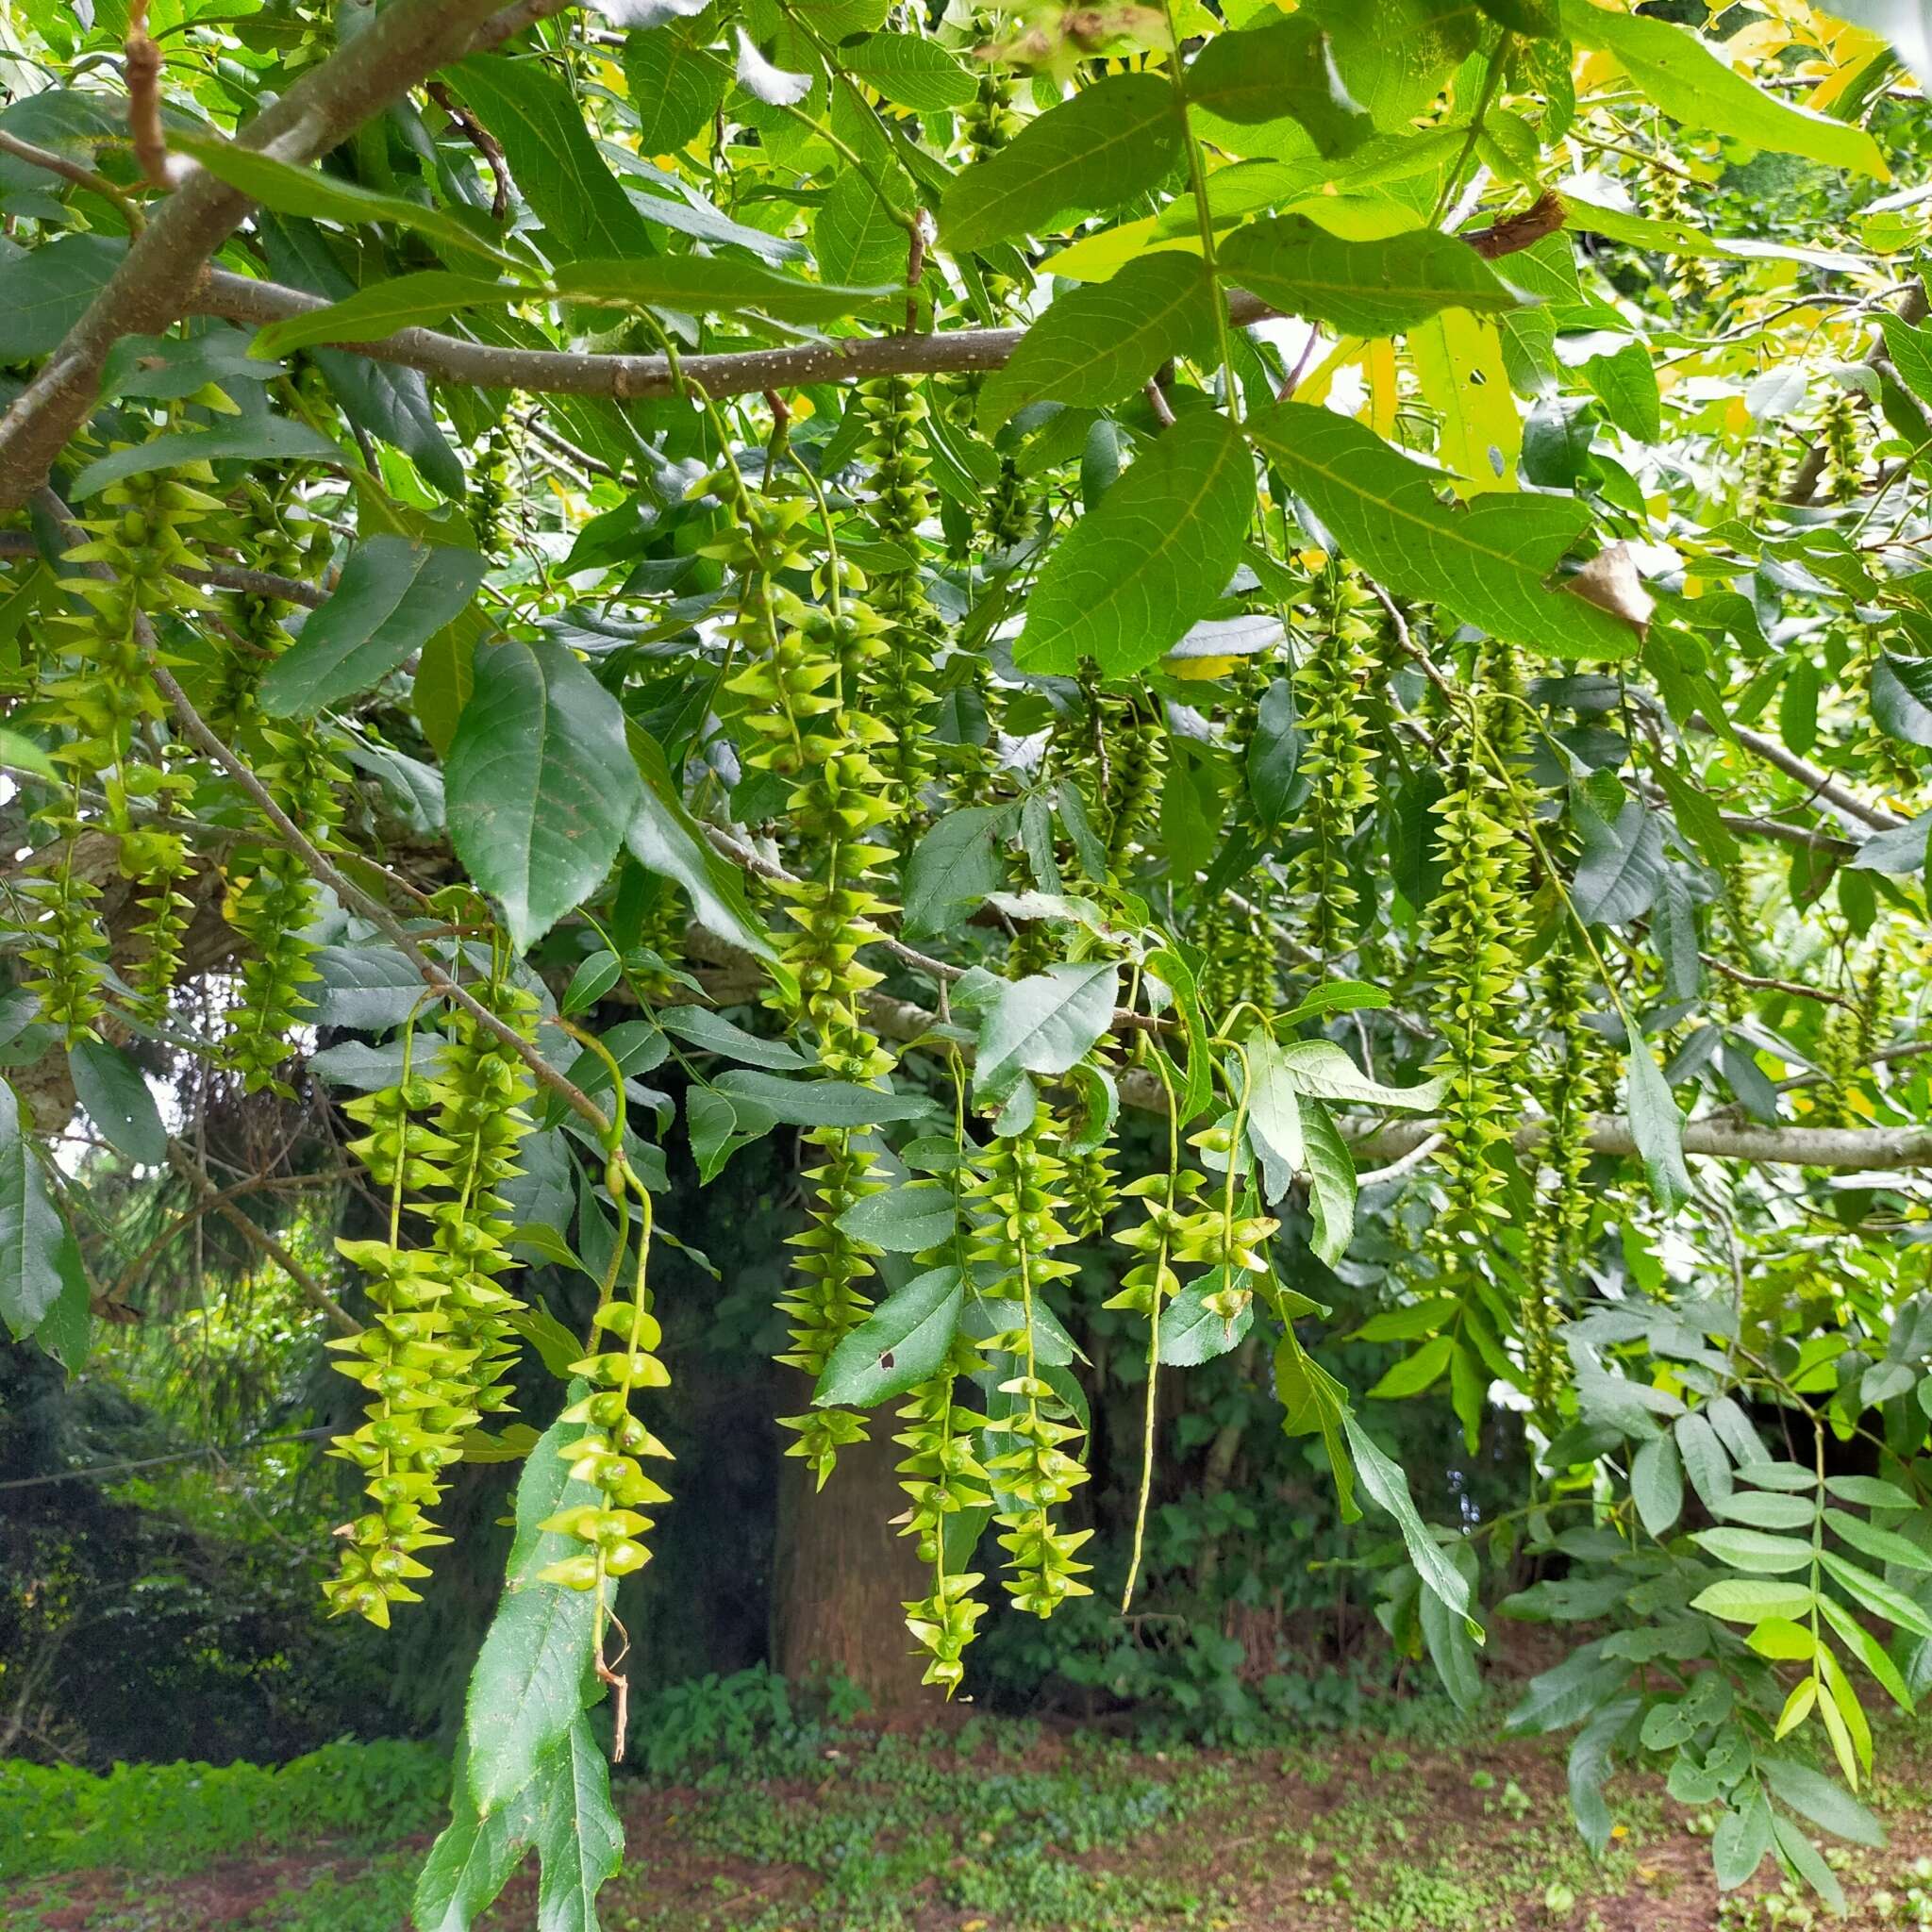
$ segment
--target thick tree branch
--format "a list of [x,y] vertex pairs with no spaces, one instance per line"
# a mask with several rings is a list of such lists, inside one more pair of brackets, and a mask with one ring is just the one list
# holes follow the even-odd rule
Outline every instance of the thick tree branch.
[[[680,358],[675,371],[665,356],[591,354],[495,347],[428,328],[411,327],[379,339],[333,345],[348,352],[413,368],[442,380],[488,389],[585,395],[625,402],[677,395],[681,377],[714,397],[866,379],[882,375],[987,372],[1005,365],[1027,332],[1016,327],[844,339],[797,347]],[[316,312],[329,305],[322,298],[286,286],[213,271],[194,296],[194,311],[240,323],[261,325]],[[1461,237],[1489,259],[1526,247],[1561,225],[1563,207],[1548,195],[1525,215]],[[1280,312],[1243,291],[1229,293],[1229,318],[1237,328],[1279,316]]]
[[[1823,769],[1792,752],[1774,739],[1742,726],[1730,725],[1727,732],[1741,748],[1806,787],[1814,795],[1859,824],[1877,830],[1898,828],[1909,822],[1882,807],[1873,805],[1849,790]],[[1721,728],[1696,712],[1689,721],[1693,729],[1723,736]]]
[[[45,478],[62,448],[84,422],[97,396],[102,368],[114,343],[125,335],[159,332],[186,311],[208,258],[244,218],[251,205],[247,197],[204,169],[196,169],[161,205],[116,271],[0,423],[0,512],[18,508]],[[491,0],[397,0],[258,116],[238,138],[239,144],[296,164],[315,159],[438,68],[481,43],[492,43]],[[564,0],[522,0],[516,25],[561,9]]]

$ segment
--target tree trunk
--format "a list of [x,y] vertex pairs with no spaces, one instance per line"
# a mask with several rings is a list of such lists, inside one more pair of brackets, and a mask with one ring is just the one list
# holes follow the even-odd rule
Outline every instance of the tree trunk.
[[920,1683],[924,1659],[904,1628],[904,1604],[927,1591],[927,1573],[918,1559],[913,1540],[900,1535],[891,1521],[908,1507],[894,1472],[900,1452],[891,1440],[893,1426],[889,1411],[874,1417],[871,1441],[845,1446],[824,1491],[814,1492],[811,1473],[800,1458],[785,1458],[780,1477],[773,1616],[775,1666],[787,1677],[803,1678],[814,1669],[841,1672],[866,1693],[875,1713],[887,1717],[940,1707],[941,1693]]

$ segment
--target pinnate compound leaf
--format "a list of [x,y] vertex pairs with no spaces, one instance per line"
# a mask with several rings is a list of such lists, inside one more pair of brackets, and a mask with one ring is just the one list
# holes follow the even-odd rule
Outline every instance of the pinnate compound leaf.
[[[503,1594],[470,1682],[465,1714],[466,1788],[478,1817],[484,1820],[518,1797],[536,1776],[540,1763],[580,1720],[583,1682],[594,1650],[597,1610],[595,1593],[541,1580],[541,1570],[581,1551],[575,1538],[539,1526],[561,1509],[599,1501],[595,1488],[570,1478],[562,1449],[582,1431],[559,1420],[552,1424],[529,1457],[516,1489],[515,1533]],[[575,1402],[587,1391],[583,1382],[572,1383],[566,1402]]]
[[988,377],[978,398],[981,426],[992,429],[1030,404],[1048,400],[1081,408],[1104,408],[1140,390],[1164,361],[1178,355],[1201,359],[1214,341],[1216,294],[1213,280],[1201,258],[1191,253],[1162,251],[1132,260],[1108,281],[1077,286],[1063,292],[1025,333],[1010,361]]
[[1184,85],[1191,103],[1238,125],[1255,125],[1288,116],[1301,124],[1320,155],[1331,158],[1350,152],[1374,130],[1370,117],[1349,96],[1336,70],[1326,34],[1311,21],[1294,17],[1245,31],[1219,34],[1209,41],[1186,73]]
[[1164,77],[1122,73],[1079,92],[1029,123],[1008,145],[958,174],[942,200],[940,220],[941,240],[954,254],[966,253],[1033,233],[1052,232],[1075,212],[1091,212],[1117,207],[1157,185],[1179,155],[1184,125],[1175,91]]
[[401,536],[380,535],[366,540],[352,553],[329,599],[309,615],[292,644],[269,666],[260,685],[261,707],[272,716],[308,716],[372,688],[468,607],[490,561],[481,552],[464,547],[416,542]]
[[1216,412],[1190,416],[1161,435],[1052,552],[1028,600],[1025,628],[1013,650],[1021,669],[1073,674],[1082,657],[1092,657],[1106,675],[1127,675],[1156,662],[1210,608],[1234,573],[1255,501],[1252,459],[1236,428]]
[[1441,604],[1461,620],[1524,647],[1559,658],[1621,658],[1638,647],[1637,630],[1581,598],[1546,588],[1545,580],[1590,523],[1588,508],[1574,498],[1490,492],[1466,508],[1452,509],[1437,501],[1444,477],[1399,453],[1352,419],[1307,405],[1281,402],[1257,414],[1248,429],[1291,491],[1303,498],[1334,534],[1344,554],[1394,591]]
[[644,789],[630,757],[621,708],[571,652],[559,645],[503,639],[476,653],[475,688],[462,712],[446,767],[448,823],[458,856],[475,883],[501,902],[513,943],[523,950],[602,883],[638,810]]
[[965,1291],[958,1268],[945,1265],[921,1274],[885,1299],[864,1322],[843,1338],[834,1350],[813,1395],[815,1405],[869,1407],[909,1390],[938,1372],[952,1341]]
[[1449,308],[1493,315],[1524,306],[1526,298],[1512,288],[1466,242],[1430,228],[1357,242],[1332,235],[1301,216],[1262,221],[1236,230],[1217,250],[1218,263],[1228,278],[1281,310],[1324,323],[1344,333],[1377,338],[1405,331]]
[[1862,127],[1778,101],[1724,62],[1697,34],[1665,21],[1599,7],[1587,0],[1561,0],[1562,25],[1574,42],[1609,52],[1646,96],[1674,120],[1763,149],[1801,156],[1825,165],[1885,180],[1890,177],[1875,141]]

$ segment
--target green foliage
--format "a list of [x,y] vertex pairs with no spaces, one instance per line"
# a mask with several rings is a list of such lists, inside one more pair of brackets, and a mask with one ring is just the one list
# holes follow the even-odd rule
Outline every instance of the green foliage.
[[[1908,1706],[1926,1677],[1931,1329],[1911,1262],[1924,1210],[1924,918],[1931,620],[1923,469],[1932,364],[1916,325],[1924,124],[1877,40],[1797,9],[1726,38],[1588,2],[1005,16],[792,6],[499,17],[427,0],[360,16],[183,17],[207,62],[164,62],[164,117],[101,91],[120,23],[25,0],[22,58],[42,79],[5,158],[0,352],[29,367],[0,428],[0,658],[14,854],[0,1154],[0,1314],[69,1369],[210,1216],[298,1294],[367,1402],[331,1445],[362,1484],[327,1601],[379,1625],[486,1544],[490,1465],[523,1461],[507,1590],[473,1680],[454,1813],[418,1890],[418,1922],[460,1932],[536,1848],[541,1922],[588,1929],[622,1846],[590,1710],[608,1690],[623,1741],[627,1626],[673,1440],[701,1494],[724,1431],[683,1421],[685,1365],[734,1374],[824,1489],[851,1451],[894,1457],[921,1574],[907,1622],[926,1681],[958,1691],[983,1623],[1064,1677],[1232,1725],[1296,1700],[1230,1653],[1232,1614],[1308,1608],[1254,1501],[1292,1483],[1299,1532],[1462,1709],[1481,1707],[1483,1605],[1593,1629],[1527,1696],[1525,1727],[1574,1730],[1569,1795],[1587,1843],[1607,1846],[1611,1768],[1641,1759],[1704,1807],[1727,1881],[1772,1855],[1828,1894],[1813,1826],[1871,1841],[1868,1690]],[[694,1194],[768,1142],[762,1273],[701,1252]],[[1033,1861],[999,1869],[984,1902],[1024,1920],[1094,1903]],[[1091,1621],[1100,1591],[1186,1625],[1158,1668]],[[35,1516],[59,1616],[15,1592],[27,1635],[64,1643],[85,1578]],[[984,1612],[989,1562],[1016,1609],[1075,1627],[1066,1646]],[[1424,1874],[1387,1921],[1470,1913]]]
[[342,1741],[271,1768],[242,1761],[224,1767],[189,1763],[118,1765],[108,1776],[10,1759],[0,1768],[0,1875],[12,1880],[109,1864],[168,1876],[194,1871],[214,1859],[300,1846],[317,1839],[338,1839],[350,1848],[379,1846],[422,1832],[441,1814],[448,1772],[443,1756],[428,1745],[397,1741],[364,1743]]

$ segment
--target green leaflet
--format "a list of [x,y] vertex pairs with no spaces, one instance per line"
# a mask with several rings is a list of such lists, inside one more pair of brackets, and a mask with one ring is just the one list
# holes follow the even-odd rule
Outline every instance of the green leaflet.
[[1108,675],[1121,675],[1143,669],[1162,657],[1221,596],[1236,567],[1255,500],[1252,461],[1237,429],[1218,413],[1192,414],[1161,434],[1052,552],[1028,601],[1025,628],[1013,650],[1021,669],[1072,674],[1082,657],[1091,657]]
[[129,476],[227,458],[260,460],[319,460],[336,465],[343,461],[343,451],[308,425],[287,418],[265,415],[224,422],[212,428],[171,431],[111,452],[86,465],[74,478],[69,494],[76,501],[87,499]]
[[916,1254],[946,1244],[956,1233],[961,1204],[950,1189],[934,1180],[914,1180],[861,1197],[841,1214],[836,1224],[843,1232],[890,1253]]
[[1493,315],[1522,307],[1525,299],[1463,241],[1427,228],[1376,240],[1350,241],[1330,234],[1304,217],[1291,216],[1253,224],[1236,230],[1216,251],[1224,275],[1282,310],[1324,323],[1343,333],[1374,338],[1402,332],[1449,308]]
[[1329,158],[1351,151],[1373,130],[1371,121],[1343,88],[1333,65],[1328,37],[1313,20],[1299,15],[1237,33],[1222,33],[1211,39],[1187,71],[1184,86],[1190,103],[1237,125],[1257,125],[1289,115],[1305,129],[1320,154]]
[[988,377],[979,397],[979,424],[990,431],[1033,402],[1055,401],[1075,407],[1099,408],[1120,401],[1141,388],[1165,360],[1180,355],[1201,361],[1211,353],[1215,338],[1215,284],[1198,255],[1162,251],[1133,259],[1108,281],[1079,286],[1063,292],[1026,332],[1011,360]]
[[907,33],[877,32],[838,50],[838,65],[898,106],[924,112],[932,112],[964,106],[974,98],[976,80],[955,56],[933,41]]
[[1110,1025],[1119,995],[1120,969],[1109,961],[1057,966],[1015,983],[1004,983],[981,1020],[974,1071],[975,1090],[993,1099],[1008,1093],[1022,1073],[1062,1074],[1081,1060]]
[[72,1241],[63,1219],[48,1194],[41,1169],[29,1143],[17,1097],[9,1084],[0,1080],[0,1319],[18,1341],[37,1331],[59,1300],[66,1277],[64,1253]]
[[939,1370],[952,1341],[965,1292],[958,1268],[945,1265],[922,1274],[884,1300],[868,1319],[839,1341],[816,1388],[812,1400],[817,1406],[874,1407],[918,1385]]
[[1666,1210],[1674,1212],[1690,1199],[1693,1191],[1682,1147],[1684,1116],[1634,1018],[1626,1020],[1627,1046],[1626,1112],[1653,1194]]
[[412,1913],[419,1932],[467,1932],[501,1891],[533,1846],[540,1858],[537,1932],[597,1932],[596,1894],[622,1863],[623,1829],[609,1796],[608,1769],[585,1719],[580,1715],[538,1757],[528,1780],[505,1805],[486,1817],[478,1815],[460,1757],[452,1821],[436,1841],[419,1876]]
[[1443,479],[1351,420],[1307,405],[1281,403],[1256,414],[1247,427],[1288,488],[1306,500],[1336,537],[1345,554],[1396,592],[1439,602],[1459,618],[1498,637],[1550,656],[1598,658],[1628,658],[1638,645],[1633,627],[1578,597],[1546,588],[1546,579],[1590,523],[1589,510],[1574,499],[1510,492],[1487,496],[1461,509],[1447,508],[1437,498]]
[[1424,1587],[1441,1599],[1446,1608],[1460,1618],[1469,1618],[1473,1598],[1469,1580],[1449,1555],[1424,1526],[1411,1498],[1406,1475],[1399,1465],[1388,1457],[1349,1413],[1343,1413],[1342,1424],[1363,1490],[1396,1522],[1407,1553]]
[[829,278],[849,283],[868,284],[904,277],[908,260],[909,239],[907,228],[864,175],[850,169],[836,175],[813,219],[813,248],[821,272]]
[[1179,156],[1183,125],[1174,90],[1166,79],[1150,75],[1120,74],[1082,90],[1029,123],[1010,144],[957,175],[939,210],[941,240],[950,251],[962,255],[1031,233],[1054,232],[1074,212],[1114,208],[1155,186]]
[[[539,1527],[558,1510],[598,1500],[596,1489],[571,1479],[560,1452],[566,1437],[575,1437],[577,1426],[554,1422],[528,1458],[516,1491],[516,1531],[507,1571],[504,1595],[485,1641],[468,1691],[464,1736],[467,1748],[465,1792],[482,1820],[515,1803],[538,1774],[540,1764],[580,1721],[583,1685],[591,1669],[597,1610],[595,1593],[539,1580],[539,1572],[582,1547],[569,1535]],[[585,1384],[571,1383],[567,1403],[585,1393]]]
[[458,854],[476,885],[501,901],[513,943],[523,950],[603,882],[645,791],[629,754],[621,709],[573,654],[560,646],[503,640],[479,648],[475,662],[475,684],[450,748],[446,771],[448,823]]
[[704,44],[702,33],[693,22],[673,21],[652,32],[628,34],[622,58],[629,92],[639,113],[638,141],[640,152],[648,157],[679,149],[698,134],[722,106],[730,82],[729,65]]
[[532,291],[521,285],[434,269],[383,280],[316,311],[271,324],[257,333],[250,353],[270,359],[308,345],[364,341],[379,339],[404,327],[437,324],[464,308],[489,306],[499,307],[531,299]]
[[520,264],[483,235],[474,232],[456,215],[425,204],[373,190],[341,176],[294,165],[250,148],[208,137],[170,133],[170,146],[190,155],[215,175],[275,212],[355,225],[381,221],[417,232],[444,252],[480,258],[493,267],[514,269]]
[[1001,888],[1006,875],[997,846],[1009,812],[1000,808],[966,806],[946,813],[923,836],[909,857],[906,869],[902,931],[910,939],[942,932]]
[[501,142],[517,188],[543,225],[557,257],[648,258],[658,252],[648,225],[632,207],[595,147],[580,106],[569,86],[539,60],[492,54],[471,56],[449,71],[457,90]]
[[141,1072],[121,1049],[97,1041],[76,1042],[69,1049],[68,1059],[77,1099],[102,1136],[127,1158],[147,1166],[160,1166],[167,1161],[168,1137],[156,1102]]
[[742,875],[713,849],[682,800],[671,776],[662,748],[639,724],[626,720],[625,728],[630,754],[642,781],[642,790],[624,837],[630,854],[645,870],[675,881],[691,895],[693,910],[706,926],[765,960],[782,985],[791,975],[778,966],[771,938],[745,901]]
[[29,252],[8,242],[0,251],[0,358],[8,362],[23,361],[51,353],[83,313],[125,254],[125,243],[99,235],[68,235]]
[[264,675],[259,691],[263,708],[271,716],[305,716],[338,704],[375,685],[470,606],[488,564],[482,553],[470,548],[415,542],[399,536],[378,535],[360,543],[351,555],[328,600],[309,615],[299,636]]
[[1762,148],[1802,156],[1826,165],[1886,180],[1890,177],[1874,138],[1861,127],[1790,106],[1768,95],[1719,58],[1695,33],[1660,20],[1599,8],[1584,0],[1561,0],[1562,25],[1575,42],[1609,51],[1651,101],[1676,121]]

